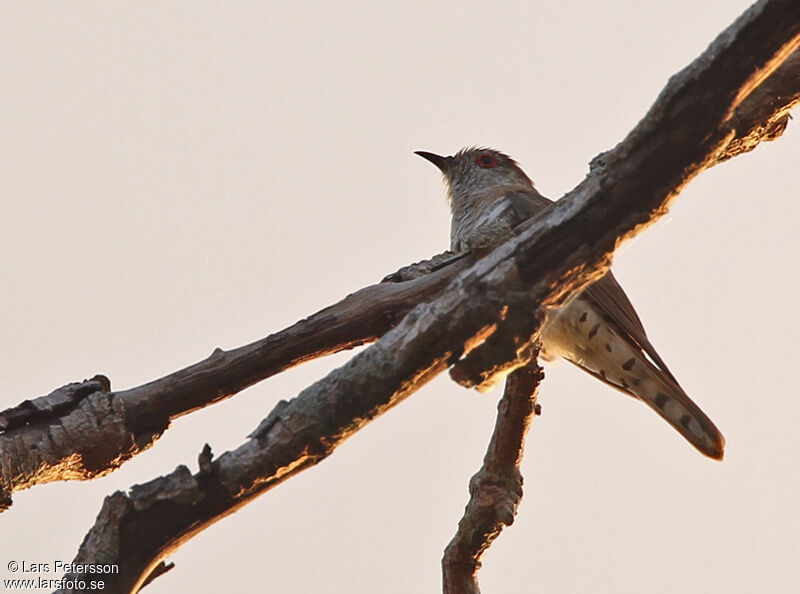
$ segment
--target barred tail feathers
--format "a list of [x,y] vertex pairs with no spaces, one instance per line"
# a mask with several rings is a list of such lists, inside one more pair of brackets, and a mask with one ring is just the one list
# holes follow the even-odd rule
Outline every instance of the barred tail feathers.
[[612,386],[644,402],[680,433],[691,444],[702,453],[714,459],[721,459],[724,451],[724,438],[712,421],[688,396],[668,372],[661,369],[648,359],[641,350],[614,330],[614,324],[603,318],[593,307],[585,307],[583,303],[576,303],[577,307],[564,308],[546,328],[543,337],[545,356],[559,355]]

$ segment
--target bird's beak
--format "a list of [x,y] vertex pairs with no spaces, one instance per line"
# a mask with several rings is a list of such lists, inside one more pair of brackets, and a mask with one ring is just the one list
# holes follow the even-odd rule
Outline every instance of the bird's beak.
[[415,151],[416,154],[431,162],[445,174],[447,173],[453,161],[453,157],[451,156],[444,157],[436,154],[424,151]]

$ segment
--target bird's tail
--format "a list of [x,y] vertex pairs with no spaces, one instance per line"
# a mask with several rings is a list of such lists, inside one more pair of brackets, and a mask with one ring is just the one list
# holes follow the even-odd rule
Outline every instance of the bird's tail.
[[629,370],[620,367],[621,372],[614,383],[609,376],[609,383],[621,390],[640,399],[672,426],[690,443],[698,450],[713,459],[722,459],[724,451],[724,437],[708,416],[691,399],[676,381],[643,357],[633,359],[633,355],[621,364],[624,365],[634,359],[635,365]]
[[588,349],[555,352],[561,356],[610,385],[644,402],[673,427],[700,452],[714,459],[722,459],[724,450],[724,438],[712,421],[686,394],[668,370],[659,368],[638,348],[626,340],[621,340],[614,330],[604,323],[596,323],[591,326],[596,335],[591,342],[592,347]]

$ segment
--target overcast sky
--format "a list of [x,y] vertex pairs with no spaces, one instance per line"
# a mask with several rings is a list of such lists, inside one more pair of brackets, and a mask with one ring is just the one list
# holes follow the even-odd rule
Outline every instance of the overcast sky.
[[[439,173],[412,151],[453,152],[466,145],[490,145],[514,156],[546,196],[558,198],[582,180],[593,156],[614,146],[638,122],[671,75],[693,59],[750,4],[744,1],[460,2],[160,2],[4,3],[0,31],[0,201],[0,264],[4,281],[0,299],[0,409],[101,372],[119,389],[134,387],[201,359],[218,347],[230,349],[275,332],[403,266],[442,251],[448,245],[449,216]],[[523,466],[526,493],[515,523],[489,549],[480,578],[483,592],[741,593],[794,591],[800,582],[800,447],[795,436],[800,419],[796,362],[800,317],[796,315],[800,137],[795,119],[782,138],[702,174],[686,188],[665,219],[620,249],[613,266],[663,359],[728,439],[724,463],[701,456],[653,412],[566,364],[549,366]],[[435,592],[440,589],[440,559],[466,504],[469,477],[478,469],[493,425],[498,394],[462,390],[443,375],[348,441],[329,459],[278,487],[199,535],[171,558],[178,567],[146,588],[150,594],[181,592]],[[297,368],[175,423],[153,447],[101,481],[51,484],[15,494],[13,507],[0,517],[0,578],[10,578],[7,561],[71,561],[107,494],[189,465],[207,441],[217,455],[238,446],[279,399],[291,397],[352,355],[346,353]]]

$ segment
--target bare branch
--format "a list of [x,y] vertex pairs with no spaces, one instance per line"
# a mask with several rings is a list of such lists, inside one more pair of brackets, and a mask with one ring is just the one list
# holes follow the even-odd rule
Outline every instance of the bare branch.
[[528,364],[535,356],[532,346],[532,337],[538,336],[543,318],[530,308],[521,310],[507,310],[500,312],[500,319],[495,327],[488,329],[493,331],[480,345],[454,364],[450,371],[451,378],[464,387],[475,388],[479,391],[488,391],[501,379],[514,370]]
[[761,141],[770,141],[780,137],[787,126],[790,118],[789,112],[800,100],[800,50],[795,50],[785,62],[781,65],[737,107],[731,119],[731,125],[737,132],[719,158],[720,162],[744,152],[752,151]]
[[[733,113],[753,93],[753,81],[767,76],[779,66],[778,57],[788,57],[800,44],[800,4],[786,0],[760,0],[717,38],[701,56],[671,79],[645,117],[618,146],[596,158],[586,179],[556,204],[553,214],[545,219],[527,221],[522,236],[503,245],[496,252],[518,250],[517,264],[523,278],[545,278],[551,256],[560,259],[573,269],[564,278],[563,291],[545,304],[556,303],[595,279],[607,269],[610,256],[618,245],[662,216],[684,185],[702,170],[715,164],[725,157],[727,148],[736,136]],[[546,236],[535,251],[527,249],[529,239],[540,232]]]
[[543,371],[536,362],[537,348],[531,363],[514,371],[507,379],[504,394],[498,405],[498,414],[494,430],[482,467],[470,480],[470,500],[459,524],[457,533],[447,546],[442,560],[443,576],[443,591],[447,594],[479,594],[477,576],[481,557],[504,527],[511,525],[522,497],[522,478],[519,468],[522,457],[525,437],[538,408],[536,403],[539,383],[544,377]]
[[[107,499],[97,522],[82,545],[75,564],[114,563],[120,567],[120,574],[108,576],[107,592],[133,592],[158,563],[194,534],[295,473],[322,460],[350,435],[374,418],[400,402],[459,357],[461,351],[449,352],[448,344],[462,344],[492,322],[500,306],[496,301],[477,296],[486,289],[484,283],[472,282],[464,294],[481,303],[479,307],[462,298],[460,291],[449,292],[431,304],[419,306],[376,343],[290,401],[280,403],[241,446],[209,464],[207,451],[203,455],[203,470],[193,476],[186,467],[180,467],[170,475],[133,488],[129,496],[117,493]],[[100,551],[92,543],[101,543]]]
[[264,379],[306,361],[373,341],[399,322],[414,305],[438,295],[471,260],[444,253],[428,261],[403,268],[379,284],[366,287],[286,329],[251,344],[228,351],[217,350],[207,359],[131,390],[110,392],[109,380],[100,375],[104,383],[68,384],[46,396],[28,401],[0,413],[0,511],[10,506],[12,493],[38,484],[61,480],[88,480],[107,474],[153,444],[174,419],[224,399]]
[[[692,65],[674,78],[649,113],[621,145],[605,155],[605,163],[598,167],[546,217],[526,224],[524,231],[461,274],[446,292],[429,304],[418,306],[376,343],[290,401],[280,403],[242,446],[203,466],[204,470],[193,476],[185,468],[133,490],[130,495],[113,495],[121,514],[97,522],[84,543],[95,541],[94,534],[120,534],[117,550],[104,550],[102,562],[117,563],[128,572],[109,592],[126,592],[136,587],[176,547],[209,524],[230,513],[260,493],[329,455],[349,435],[399,402],[458,359],[501,321],[502,312],[557,303],[601,274],[616,246],[662,215],[680,188],[696,173],[716,162],[734,135],[729,128],[730,115],[753,85],[753,73],[765,73],[779,56],[796,47],[800,33],[800,4],[783,0],[761,1],[745,13]],[[76,563],[99,554],[88,545],[80,550]]]

